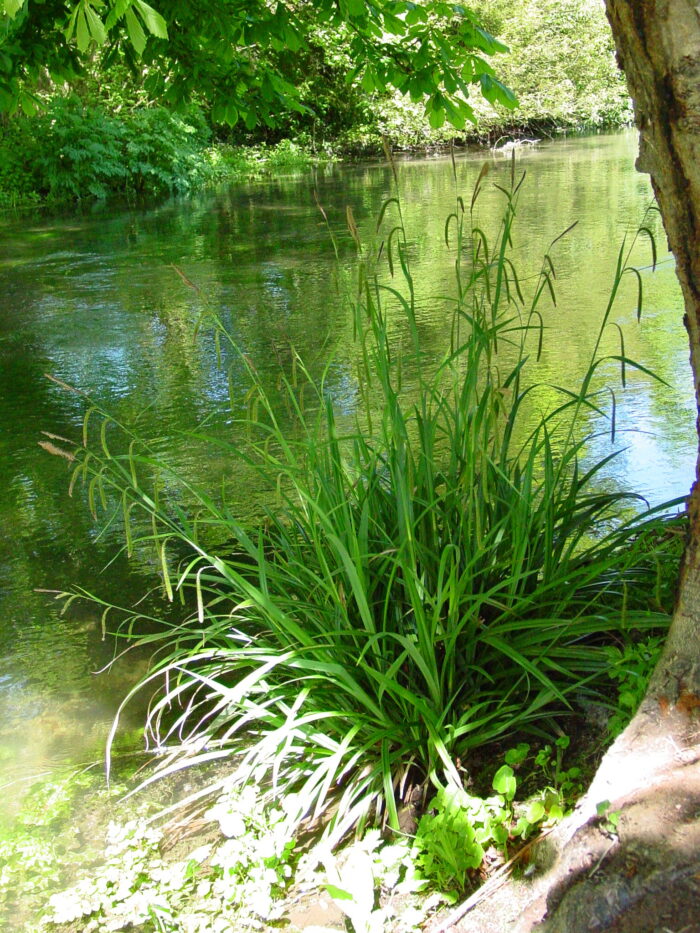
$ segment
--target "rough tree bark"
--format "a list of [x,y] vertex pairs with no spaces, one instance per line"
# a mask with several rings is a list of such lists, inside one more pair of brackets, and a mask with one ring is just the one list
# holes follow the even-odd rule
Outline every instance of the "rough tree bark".
[[[700,6],[689,0],[605,0],[618,52],[619,62],[626,75],[641,138],[637,169],[650,175],[676,266],[685,302],[684,322],[689,336],[691,364],[698,408],[700,412]],[[700,414],[697,422],[699,449],[695,480],[689,496],[689,535],[681,568],[677,603],[668,640],[641,710],[610,752],[595,782],[602,791],[604,778],[618,789],[633,788],[676,759],[693,760],[699,752],[700,674]]]
[[[626,75],[640,135],[639,170],[650,175],[682,288],[698,412],[699,453],[695,480],[689,496],[689,535],[681,567],[677,603],[668,640],[640,711],[608,752],[578,812],[538,848],[530,882],[512,883],[458,923],[458,930],[565,933],[599,930],[635,933],[700,933],[700,5],[694,0],[605,0],[621,66]],[[610,800],[612,810],[620,812],[617,835],[596,812],[596,804]]]
[[[690,343],[690,357],[698,405],[700,410],[700,6],[688,0],[605,0],[618,51],[619,60],[627,78],[640,134],[639,170],[650,175],[670,245],[676,259],[676,267],[685,302],[685,321]],[[684,714],[674,728],[680,729],[680,738],[685,741],[688,721],[698,702],[694,697],[700,690],[700,450],[694,483],[689,500],[690,533],[682,568],[678,603],[666,651],[654,679],[649,697],[665,708],[664,697]],[[700,438],[700,416],[697,425]]]
[[[564,872],[547,895],[548,930],[618,929],[643,930],[700,929],[700,835],[698,828],[700,801],[700,414],[697,422],[699,448],[696,476],[689,498],[689,535],[680,573],[677,603],[668,640],[641,709],[604,759],[579,814],[579,822],[589,821],[564,841]],[[696,399],[700,413],[700,7],[690,0],[606,0],[606,9],[634,106],[640,137],[638,169],[650,175],[682,289]],[[601,849],[601,829],[596,826],[595,805],[602,800],[619,801],[613,805],[622,812],[618,841]],[[593,865],[575,851],[582,843],[597,860]]]

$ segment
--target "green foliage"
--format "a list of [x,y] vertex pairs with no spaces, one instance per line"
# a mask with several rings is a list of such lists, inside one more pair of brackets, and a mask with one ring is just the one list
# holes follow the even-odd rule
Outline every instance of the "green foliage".
[[[355,384],[361,403],[355,421],[337,412],[324,375],[316,381],[295,353],[274,394],[267,391],[249,359],[235,347],[216,315],[203,314],[234,387],[247,373],[249,414],[240,424],[249,442],[196,435],[215,451],[258,472],[262,487],[278,494],[262,522],[242,520],[232,509],[225,485],[219,494],[199,488],[158,460],[153,447],[93,405],[86,417],[84,441],[76,446],[74,484],[84,480],[91,509],[122,518],[127,549],[151,547],[168,598],[183,598],[183,619],[155,627],[152,618],[139,640],[156,651],[152,670],[138,689],[153,691],[146,730],[163,752],[155,774],[164,775],[187,764],[230,757],[240,783],[269,781],[270,793],[295,802],[297,819],[327,819],[332,840],[370,819],[398,826],[399,789],[419,784],[462,789],[457,759],[467,763],[472,749],[519,731],[541,734],[543,718],[566,715],[574,703],[599,695],[607,681],[606,640],[667,625],[667,615],[626,605],[626,585],[643,581],[638,542],[661,542],[654,513],[628,518],[629,495],[591,488],[607,457],[584,472],[580,466],[584,414],[601,411],[599,334],[579,392],[561,391],[553,409],[530,405],[539,388],[526,377],[541,334],[539,305],[552,286],[550,254],[527,300],[509,254],[518,192],[506,192],[504,218],[493,246],[475,224],[467,231],[461,200],[446,226],[446,239],[456,248],[451,352],[438,363],[422,348],[398,200],[387,201],[380,218],[381,242],[360,264],[355,294]],[[630,271],[623,248],[601,330],[607,326],[620,282]],[[124,634],[129,637],[143,622],[138,608],[126,612]],[[630,370],[634,363],[621,355],[612,357]],[[233,418],[240,412],[239,398],[232,396]]]
[[[515,4],[510,0],[480,0],[475,17],[457,5],[437,4],[432,10],[403,3],[355,4],[353,10],[318,0],[290,8],[278,3],[274,16],[264,3],[246,4],[244,24],[229,8],[223,21],[214,4],[170,3],[166,16],[179,27],[177,42],[167,37],[144,3],[122,0],[112,6],[84,2],[72,7],[68,40],[48,48],[55,34],[54,3],[28,0],[15,17],[5,19],[5,39],[0,31],[0,107],[32,115],[51,103],[60,82],[66,82],[83,102],[86,118],[84,151],[79,161],[58,166],[60,197],[86,195],[84,180],[98,192],[120,190],[120,166],[113,135],[122,131],[135,143],[128,115],[135,110],[185,112],[184,123],[193,128],[191,101],[201,108],[219,140],[233,146],[270,146],[292,138],[299,149],[317,154],[377,152],[382,134],[396,147],[441,146],[466,135],[492,138],[524,130],[545,132],[554,127],[618,125],[630,120],[631,112],[623,80],[614,61],[612,40],[602,7],[594,0]],[[129,172],[137,171],[127,188],[164,191],[188,190],[207,178],[207,160],[198,157],[202,147],[163,115],[145,127],[146,134],[163,133],[147,147],[144,174],[140,176],[135,152]],[[0,169],[0,203],[20,203],[36,197],[57,166],[28,166],[12,151],[9,170]],[[227,151],[214,157],[216,178],[241,176],[243,160]],[[58,85],[33,87],[48,63]],[[45,136],[30,127],[23,142],[42,147]],[[481,56],[498,50],[498,80]],[[518,110],[499,80],[512,87],[519,100]],[[237,46],[257,47],[255,63]],[[489,36],[503,33],[511,52]],[[256,173],[261,161],[255,152],[248,160]],[[74,184],[65,177],[68,167],[77,170]],[[102,31],[109,32],[109,44],[102,44]],[[99,150],[101,129],[104,133],[104,151]],[[223,25],[230,41],[218,36]],[[275,168],[268,158],[265,171]]]
[[617,835],[620,815],[622,811],[614,811],[610,809],[610,801],[606,800],[596,804],[597,815],[600,819],[600,824],[603,831],[608,835],[613,836]]
[[186,193],[202,186],[241,177],[252,177],[296,171],[319,162],[306,149],[291,141],[283,141],[275,146],[235,147],[210,145],[210,134],[200,112],[193,109],[185,118],[156,107],[127,109],[119,114],[112,113],[99,103],[85,104],[75,96],[67,99],[56,97],[40,117],[11,119],[0,135],[0,205],[13,206],[49,200],[59,201],[159,193]]
[[575,799],[580,793],[582,789],[580,782],[581,772],[580,768],[574,767],[564,770],[562,765],[564,751],[570,746],[570,738],[566,735],[560,735],[555,741],[553,745],[547,744],[539,749],[535,758],[535,764],[541,771],[554,788],[562,793],[566,799]]
[[48,72],[57,78],[82,70],[98,48],[108,47],[107,62],[122,54],[134,69],[144,66],[144,85],[152,98],[176,107],[198,95],[210,103],[214,121],[234,125],[240,121],[249,130],[260,124],[274,126],[279,113],[304,111],[297,88],[303,70],[290,68],[286,59],[306,53],[319,28],[348,31],[352,70],[348,78],[368,93],[390,86],[425,103],[426,114],[433,126],[448,121],[461,128],[474,114],[467,97],[475,86],[488,98],[513,107],[513,95],[499,82],[484,57],[506,48],[489,34],[468,8],[451,0],[427,0],[419,5],[407,0],[309,0],[299,3],[278,2],[273,7],[261,0],[234,5],[208,0],[170,0],[165,18],[142,0],[84,0],[66,5],[63,0],[23,0],[2,0],[0,7],[0,109],[17,109],[40,79],[42,52]]
[[428,806],[428,812],[421,818],[412,850],[412,857],[419,872],[441,891],[456,896],[468,887],[469,874],[480,867],[486,850],[491,845],[505,849],[509,836],[509,828],[512,817],[512,801],[515,794],[516,782],[512,769],[505,765],[494,776],[493,786],[497,793],[486,799],[471,795],[461,788],[453,787],[441,788]]
[[[48,779],[36,781],[25,794],[15,816],[4,819],[0,825],[0,918],[15,917],[16,929],[23,929],[22,920],[28,921],[41,910],[50,894],[67,882],[71,871],[90,863],[96,854],[90,840],[82,837],[74,817],[83,800],[89,795],[92,809],[103,807],[110,797],[99,769],[86,769],[60,777],[55,775]],[[115,795],[123,791],[123,784],[113,786]]]
[[615,738],[622,732],[637,710],[644,697],[650,677],[660,656],[664,641],[661,636],[650,636],[635,643],[629,643],[620,647],[611,645],[606,648],[610,666],[608,673],[617,688],[617,702],[608,721],[607,727],[610,738]]
[[375,94],[370,112],[363,120],[358,113],[353,125],[342,131],[342,144],[353,150],[365,151],[377,148],[376,135],[382,132],[397,148],[443,146],[460,137],[497,139],[527,132],[539,135],[561,128],[579,129],[623,125],[632,121],[631,105],[623,76],[616,63],[613,40],[603,5],[595,0],[530,0],[524,3],[511,0],[478,0],[473,9],[493,34],[501,37],[509,50],[497,58],[498,77],[512,90],[519,101],[515,111],[475,98],[472,103],[478,122],[461,133],[448,123],[436,128],[427,119],[422,105],[413,102],[409,96],[393,93]]
[[9,207],[38,202],[40,198],[38,191],[38,180],[32,168],[39,149],[37,141],[29,130],[29,120],[25,117],[19,117],[0,126],[0,205]]
[[109,824],[104,864],[71,887],[51,897],[47,921],[58,926],[80,921],[84,928],[99,931],[136,928],[174,933],[236,928],[239,923],[259,930],[266,923],[279,918],[281,897],[292,876],[294,843],[288,819],[282,809],[261,807],[259,790],[249,785],[241,794],[226,792],[204,816],[222,830],[214,842],[199,844],[195,840],[181,858],[163,858],[160,849],[164,834],[143,820]]
[[[526,801],[515,802],[519,783],[513,766],[521,768],[529,752],[529,745],[522,743],[505,754],[506,763],[497,770],[491,783],[495,794],[485,798],[467,793],[464,789],[451,787],[440,789],[421,819],[411,851],[411,862],[417,877],[423,879],[454,900],[467,889],[481,866],[487,849],[493,846],[507,857],[508,849],[527,839],[545,825],[551,825],[563,818],[565,811],[574,804],[583,789],[572,780],[580,771],[576,768],[561,772],[561,758],[551,787],[552,775],[549,770],[551,745],[545,755],[538,754],[534,763],[541,771],[537,778],[540,789]],[[562,735],[556,744],[559,751],[568,746],[568,738]]]
[[281,807],[261,807],[259,802],[264,796],[256,786],[248,786],[239,792],[235,791],[221,797],[214,808],[207,812],[208,819],[216,819],[226,840],[217,850],[209,862],[216,869],[213,890],[226,901],[235,904],[245,903],[252,912],[263,918],[270,918],[274,911],[274,901],[279,898],[288,884],[292,875],[292,859],[295,846],[294,827]]
[[43,117],[37,118],[36,133],[37,147],[32,166],[39,181],[40,190],[59,200],[68,197],[104,197],[110,192],[126,188],[127,168],[123,161],[124,127],[119,119],[99,110],[86,112],[78,100],[57,98]]
[[170,114],[161,108],[136,109],[121,115],[110,114],[99,106],[86,107],[75,97],[55,97],[41,116],[10,124],[11,130],[1,138],[0,149],[8,152],[8,160],[0,170],[0,189],[48,197],[54,200],[89,198],[103,198],[116,193],[131,194],[165,192],[187,192],[212,176],[207,155],[208,133],[200,115],[193,111],[187,118]]
[[[632,121],[631,107],[624,79],[616,64],[614,43],[603,5],[596,0],[532,0],[515,3],[510,0],[478,0],[475,9],[488,27],[502,36],[510,51],[499,60],[499,75],[518,95],[519,107],[513,121],[515,125],[542,127],[553,126],[571,127],[617,125]],[[485,128],[504,121],[480,111],[481,122]]]
[[215,146],[208,149],[206,155],[211,180],[217,182],[242,177],[260,177],[270,175],[278,175],[303,170],[322,161],[332,161],[332,157],[327,157],[322,160],[311,154],[309,150],[290,140],[284,140],[275,146],[262,145],[241,147],[223,146]]

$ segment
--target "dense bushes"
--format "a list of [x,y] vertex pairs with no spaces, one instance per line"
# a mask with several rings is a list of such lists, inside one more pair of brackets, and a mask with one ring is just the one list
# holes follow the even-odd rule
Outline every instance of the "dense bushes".
[[207,183],[243,175],[248,176],[308,165],[310,158],[308,152],[288,139],[273,147],[263,145],[240,147],[210,145],[210,131],[200,110],[192,108],[184,115],[173,114],[160,107],[142,107],[113,113],[99,104],[86,105],[76,96],[54,98],[43,113],[34,117],[18,117],[7,122],[0,136],[0,206],[44,200],[59,201],[104,198],[118,193],[126,196],[168,193],[187,193]]
[[[516,124],[528,126],[598,127],[622,124],[631,120],[631,107],[624,79],[616,64],[614,44],[602,3],[597,0],[526,0],[514,6],[511,0],[478,0],[477,7],[487,26],[496,32],[511,49],[494,64],[503,81],[515,90],[519,99],[519,109],[512,115]],[[500,126],[502,121],[484,113],[482,119],[486,126]]]
[[14,119],[4,128],[0,142],[0,190],[13,191],[22,196],[30,193],[57,200],[105,197],[114,193],[132,193],[183,192],[202,183],[209,169],[203,154],[209,140],[208,130],[199,113],[193,110],[185,116],[174,115],[161,108],[144,108],[122,114],[111,113],[98,106],[85,106],[76,96],[54,98],[39,116]]

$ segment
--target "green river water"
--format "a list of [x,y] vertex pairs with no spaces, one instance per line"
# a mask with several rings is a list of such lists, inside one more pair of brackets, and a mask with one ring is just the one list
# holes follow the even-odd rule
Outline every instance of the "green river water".
[[[96,674],[111,657],[112,644],[102,640],[98,613],[76,607],[63,617],[47,591],[81,584],[116,602],[126,603],[151,585],[143,568],[120,557],[106,567],[118,546],[117,533],[98,539],[82,495],[68,496],[68,465],[39,448],[42,430],[70,437],[78,434],[85,402],[44,377],[46,373],[83,390],[127,422],[138,417],[143,433],[163,436],[162,448],[194,478],[207,482],[226,472],[227,464],[210,462],[176,436],[216,409],[229,390],[208,340],[192,340],[200,300],[172,268],[174,264],[208,296],[257,367],[271,376],[289,343],[322,366],[324,340],[342,344],[329,385],[338,408],[351,413],[357,396],[351,369],[343,365],[343,341],[351,338],[348,317],[335,291],[335,254],[313,192],[323,206],[336,239],[341,267],[351,268],[356,250],[346,226],[346,206],[350,204],[361,235],[371,239],[382,201],[394,193],[391,168],[380,163],[322,169],[310,174],[239,185],[152,207],[96,206],[69,215],[28,214],[0,217],[0,483],[0,780],[9,808],[31,777],[83,757],[104,737],[118,697],[142,670],[143,661],[120,662],[110,673]],[[652,198],[648,180],[634,170],[636,136],[631,133],[545,142],[518,153],[517,168],[528,171],[518,211],[514,253],[525,274],[536,272],[546,246],[575,220],[579,224],[556,248],[558,307],[548,312],[542,372],[545,379],[574,385],[587,359],[606,300],[621,240],[639,221]],[[625,449],[608,470],[607,481],[641,492],[655,503],[687,493],[695,464],[694,408],[681,298],[658,218],[651,216],[659,247],[659,270],[642,269],[646,306],[640,325],[633,312],[637,285],[630,276],[614,317],[626,327],[626,352],[664,377],[668,387],[641,377],[617,397],[618,445]],[[452,258],[445,249],[443,229],[458,192],[468,200],[484,159],[492,164],[478,208],[481,225],[493,230],[502,199],[492,182],[505,184],[511,168],[507,158],[487,152],[456,157],[457,193],[449,157],[399,160],[398,178],[418,293],[419,320],[423,338],[439,352],[448,339],[444,305],[430,297],[449,293]],[[641,244],[636,259],[642,267],[650,266],[649,247]],[[604,453],[607,436],[591,441],[591,454]],[[241,477],[241,499],[249,493]]]

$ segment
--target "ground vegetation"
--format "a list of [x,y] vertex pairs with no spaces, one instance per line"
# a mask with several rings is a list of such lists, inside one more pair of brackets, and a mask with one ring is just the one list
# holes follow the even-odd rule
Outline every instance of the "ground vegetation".
[[[285,791],[296,820],[328,818],[329,839],[366,820],[383,820],[396,833],[407,785],[462,789],[457,753],[459,741],[496,739],[570,705],[574,691],[593,692],[606,664],[598,663],[599,611],[610,610],[605,629],[651,618],[648,607],[630,607],[628,576],[647,573],[642,556],[663,534],[608,514],[621,503],[585,490],[591,474],[580,474],[576,432],[564,433],[571,445],[554,455],[552,421],[597,404],[593,386],[597,355],[577,392],[518,443],[511,421],[534,390],[523,387],[523,357],[493,372],[493,350],[538,332],[539,309],[522,301],[516,274],[500,246],[491,254],[484,235],[472,230],[472,265],[457,264],[456,309],[471,337],[433,372],[419,363],[420,403],[404,409],[399,402],[405,374],[392,355],[382,311],[383,286],[362,272],[357,318],[362,374],[374,371],[384,413],[367,432],[342,430],[321,387],[307,379],[302,359],[279,389],[283,403],[299,423],[299,435],[289,438],[277,431],[276,408],[251,376],[251,460],[263,475],[274,467],[282,507],[252,533],[211,496],[197,492],[196,520],[166,498],[162,468],[138,439],[131,437],[123,454],[108,438],[124,430],[103,412],[97,443],[90,444],[89,419],[82,445],[63,453],[75,459],[93,507],[118,492],[128,549],[135,539],[153,545],[166,593],[182,591],[194,614],[173,632],[147,683],[163,685],[155,696],[148,727],[158,744],[186,736],[166,759],[164,772],[188,758],[236,756],[242,781],[258,775]],[[583,832],[624,830],[625,809],[638,805],[657,781],[662,801],[686,788],[674,816],[685,872],[674,875],[667,860],[638,859],[619,898],[626,859],[618,860],[599,887],[597,905],[627,929],[643,929],[628,908],[640,892],[676,885],[686,921],[694,909],[682,824],[692,810],[698,757],[697,492],[690,496],[690,530],[673,624],[646,699],[601,767],[582,813],[596,809]],[[607,2],[642,137],[641,163],[651,174],[684,291],[694,373],[698,371],[697,163],[699,29],[695,12],[680,2],[667,4],[662,17],[656,5]],[[554,896],[543,898],[553,929],[580,929],[591,921],[585,865],[557,880]],[[462,698],[457,641],[467,633],[504,682],[488,670],[476,705]],[[386,260],[405,275],[409,291],[387,288],[406,312],[406,346],[417,348],[401,223],[385,235]],[[75,9],[67,34],[82,54],[110,28],[89,4]],[[550,544],[538,559],[516,525],[526,487],[528,511]],[[407,73],[386,63],[386,48],[362,65],[365,90],[385,73],[399,87]],[[416,93],[426,93],[433,127],[467,106],[416,84]],[[342,722],[348,699],[362,710],[359,722],[329,742],[317,723]],[[395,752],[383,716],[392,704],[399,712],[408,760]],[[129,5],[121,13],[132,48],[146,50],[145,31]],[[460,412],[463,401],[485,429],[479,449],[470,446]],[[266,98],[264,79],[246,114],[265,119],[267,103],[287,92],[281,83]],[[141,3],[141,20],[154,37],[166,42],[164,23]],[[462,352],[484,363],[484,380],[473,382],[459,364]],[[300,609],[322,626],[312,645],[294,616]],[[364,641],[359,664],[343,665],[342,658],[359,630]],[[236,543],[231,556],[208,547],[214,528]],[[371,551],[369,534],[394,528],[400,540]],[[477,83],[505,103],[508,94],[483,71]],[[6,15],[16,24],[30,6],[5,0]],[[507,770],[493,787],[505,806],[511,787]],[[330,686],[334,701],[313,709],[314,696]],[[32,110],[25,88],[10,86],[12,98]],[[236,747],[242,728],[253,726],[254,744]],[[213,318],[212,329],[226,359],[226,335]],[[457,461],[433,456],[447,439]],[[503,539],[509,540],[507,569],[497,565]],[[68,44],[60,68],[80,64]],[[452,527],[448,513],[456,501],[466,507]],[[376,10],[363,7],[354,17],[370,24]],[[460,238],[463,204],[456,210],[453,235]],[[474,501],[457,498],[475,487],[485,494]],[[33,49],[4,65],[37,60]],[[7,20],[8,33],[20,48],[23,36]],[[499,317],[511,304],[520,310],[517,320]],[[257,649],[249,632],[274,639]],[[152,519],[152,532],[143,533],[138,515]],[[540,295],[553,284],[545,264]],[[484,287],[475,306],[469,304],[475,283]],[[195,619],[213,639],[190,631]],[[619,796],[595,801],[606,786]],[[458,541],[443,540],[450,527],[458,529]],[[241,118],[239,108],[223,117],[231,124]],[[619,784],[619,759],[624,758],[626,780]],[[335,660],[317,656],[331,644]],[[352,769],[372,755],[367,772]],[[644,907],[648,929],[659,925]],[[622,254],[618,275],[630,272]],[[443,625],[456,608],[455,626]],[[306,584],[294,591],[294,574]],[[514,689],[525,691],[511,706]],[[474,604],[462,613],[466,594]],[[573,545],[561,532],[573,530]]]
[[[148,779],[171,777],[190,764],[227,766],[188,801],[186,824],[214,810],[233,826],[239,795],[254,787],[262,822],[282,846],[260,861],[254,829],[237,823],[229,860],[214,849],[165,867],[145,827],[128,829],[126,847],[112,849],[101,881],[85,881],[53,902],[56,923],[87,916],[98,930],[120,920],[156,924],[146,905],[161,903],[163,928],[177,930],[185,901],[208,922],[239,908],[247,884],[261,886],[258,924],[282,910],[307,837],[317,842],[314,883],[327,886],[359,929],[410,929],[374,905],[375,886],[454,899],[563,816],[581,789],[585,773],[568,751],[572,724],[601,711],[600,748],[631,716],[670,616],[672,597],[669,569],[678,557],[677,523],[662,513],[636,513],[634,495],[596,491],[595,478],[607,459],[582,468],[586,416],[611,396],[597,376],[604,360],[616,359],[624,379],[637,364],[605,342],[622,280],[634,274],[623,245],[599,334],[593,335],[590,362],[575,392],[540,385],[528,375],[542,337],[544,305],[553,295],[557,245],[548,251],[539,277],[525,294],[510,255],[520,189],[514,173],[500,228],[489,239],[458,196],[445,235],[455,260],[451,349],[437,361],[422,347],[399,199],[385,204],[375,245],[356,243],[361,256],[347,295],[353,306],[356,379],[363,393],[356,420],[339,417],[325,383],[329,366],[315,379],[293,347],[275,392],[268,391],[205,301],[199,338],[212,340],[224,369],[244,361],[249,383],[245,446],[220,436],[196,439],[257,471],[274,502],[252,520],[242,518],[224,489],[214,496],[157,458],[151,443],[91,404],[83,441],[73,448],[55,436],[44,441],[48,450],[69,459],[93,511],[123,522],[127,550],[149,550],[165,596],[184,603],[175,619],[102,603],[106,625],[153,652],[152,669],[125,702],[145,691],[152,696],[146,732],[158,763]],[[356,891],[333,850],[353,831],[364,837],[373,824],[384,832],[361,850],[371,896]],[[126,887],[121,859],[138,862]],[[390,885],[378,866],[391,864]]]

